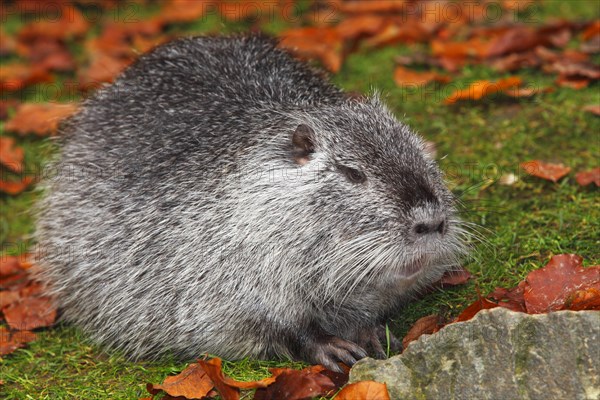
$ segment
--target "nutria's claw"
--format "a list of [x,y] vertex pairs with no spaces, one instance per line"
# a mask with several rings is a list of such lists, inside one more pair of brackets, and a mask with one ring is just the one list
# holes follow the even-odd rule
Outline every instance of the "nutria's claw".
[[344,372],[337,363],[340,361],[350,367],[356,363],[359,360],[367,356],[367,352],[363,348],[352,342],[333,336],[328,336],[316,342],[316,350],[313,356],[313,361],[324,366],[328,369],[335,372]]

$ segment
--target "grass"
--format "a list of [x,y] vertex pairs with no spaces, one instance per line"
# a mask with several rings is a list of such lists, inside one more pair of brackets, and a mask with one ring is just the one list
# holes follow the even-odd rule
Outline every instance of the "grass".
[[[597,188],[583,188],[576,184],[573,173],[557,184],[525,176],[519,168],[520,162],[532,159],[563,162],[575,171],[597,167],[600,153],[600,118],[582,111],[583,106],[600,102],[598,83],[582,90],[560,88],[553,92],[518,100],[498,96],[476,103],[466,102],[451,106],[444,105],[442,100],[449,93],[446,87],[427,87],[425,91],[412,92],[396,87],[392,81],[393,57],[409,50],[401,45],[372,51],[362,50],[349,57],[342,71],[332,79],[347,90],[368,92],[376,88],[385,94],[386,101],[399,118],[436,144],[441,166],[447,173],[452,187],[465,204],[464,218],[481,226],[487,241],[479,245],[465,265],[475,276],[475,281],[461,288],[436,292],[407,306],[389,325],[400,338],[417,318],[432,313],[455,315],[477,297],[477,292],[486,293],[498,286],[511,287],[525,277],[528,272],[545,264],[551,255],[568,252],[583,255],[586,265],[598,264],[600,243],[600,211]],[[179,372],[185,364],[167,358],[158,362],[129,362],[121,354],[107,354],[91,343],[75,327],[59,325],[55,328],[41,331],[39,340],[0,361],[0,397],[10,399],[133,399],[145,396],[145,382],[161,383],[165,376]],[[0,240],[5,254],[15,254],[26,251],[34,228],[30,209],[42,193],[30,191],[15,197],[1,195],[0,202],[2,212]],[[597,2],[545,2],[539,15],[542,20],[558,16],[566,18],[587,19],[599,15]],[[300,363],[243,360],[225,363],[225,372],[238,379],[247,380],[267,376],[267,367],[282,366],[301,367]],[[18,142],[25,149],[27,169],[34,171],[59,150],[57,144],[31,137],[19,137]],[[452,83],[463,88],[475,79],[499,79],[501,75],[485,67],[470,66],[463,69]],[[247,27],[240,23],[225,25],[211,18],[185,29],[194,32],[243,30]],[[524,82],[542,87],[552,86],[553,78],[538,71],[518,71]],[[502,186],[498,179],[508,172],[523,178],[511,186]],[[7,31],[14,32],[20,23],[10,17],[6,25]],[[268,29],[276,32],[286,26],[275,20]]]

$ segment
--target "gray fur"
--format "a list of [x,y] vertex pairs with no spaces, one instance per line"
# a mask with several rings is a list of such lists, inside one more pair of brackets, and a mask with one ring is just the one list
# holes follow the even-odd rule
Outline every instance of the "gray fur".
[[[378,98],[352,99],[326,81],[321,74],[276,48],[274,41],[260,36],[200,37],[176,40],[143,56],[113,83],[93,96],[63,130],[66,140],[56,178],[48,183],[48,194],[41,206],[37,236],[41,252],[42,278],[51,284],[61,307],[63,320],[75,323],[107,347],[121,349],[134,358],[154,358],[168,351],[190,359],[206,352],[227,358],[288,356],[323,363],[334,369],[336,359],[350,363],[366,354],[361,347],[374,346],[373,332],[404,301],[456,265],[456,256],[462,252],[462,230],[454,211],[453,200],[435,163],[424,155],[423,141],[395,119]],[[304,166],[293,158],[292,134],[301,123],[313,129],[315,151]],[[446,219],[445,234],[415,235],[414,224],[434,219]],[[363,170],[367,182],[355,184],[345,177],[340,166]]]

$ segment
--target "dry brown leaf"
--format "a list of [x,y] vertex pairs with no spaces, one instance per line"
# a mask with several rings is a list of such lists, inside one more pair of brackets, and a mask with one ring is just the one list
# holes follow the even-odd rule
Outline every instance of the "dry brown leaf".
[[11,328],[17,330],[30,330],[41,327],[46,327],[52,325],[56,318],[56,310],[51,299],[47,297],[25,297],[20,302],[10,305],[2,310],[6,321]]
[[331,394],[338,388],[329,377],[320,373],[325,369],[321,366],[311,366],[299,371],[290,369],[272,369],[271,372],[277,377],[275,382],[266,388],[257,389],[253,400],[299,400],[308,399],[319,396],[326,396]]
[[219,391],[219,387],[217,383],[221,383],[231,388],[246,389],[250,389],[263,388],[268,386],[276,380],[275,376],[268,377],[258,381],[251,381],[247,382],[237,381],[224,375],[222,371],[222,360],[219,358],[213,358],[207,361],[199,360],[197,361],[204,369],[215,384],[215,385]]
[[15,350],[22,347],[27,343],[36,340],[36,336],[33,332],[27,331],[11,331],[7,329],[3,326],[0,326],[0,356],[6,355],[11,353]]
[[397,66],[394,71],[394,82],[399,86],[406,86],[410,87],[419,86],[423,86],[431,82],[436,81],[442,83],[447,83],[450,81],[450,77],[438,73],[434,71],[417,71],[411,70],[402,66]]
[[365,36],[371,36],[381,31],[381,29],[385,26],[388,19],[384,16],[369,14],[365,14],[363,15],[351,16],[341,21],[335,28],[342,39],[347,40],[353,40]]
[[4,126],[5,130],[19,133],[23,135],[33,133],[40,136],[53,135],[57,133],[58,128],[60,121],[72,115],[77,109],[77,105],[73,103],[24,103],[17,109],[17,113]]
[[391,400],[385,383],[383,383],[372,381],[361,381],[346,386],[336,395],[335,400]]
[[163,391],[169,395],[175,397],[181,396],[185,399],[203,399],[212,389],[214,384],[200,364],[196,363],[192,363],[185,368],[182,372],[177,375],[167,377],[162,384],[147,384],[147,391],[154,395]]
[[527,285],[524,292],[524,297],[527,310],[530,314],[543,313],[565,309],[568,305],[568,298],[579,290],[586,290],[590,288],[600,289],[600,266],[584,268],[582,264],[582,258],[574,254],[562,254],[552,257],[547,265],[540,269],[530,272],[526,278]]
[[403,349],[406,349],[408,345],[413,341],[418,339],[422,334],[431,334],[437,331],[443,324],[439,324],[439,315],[433,314],[421,318],[416,321],[402,340]]
[[600,290],[596,288],[592,287],[582,290],[578,290],[568,297],[565,303],[565,309],[574,311],[589,310],[593,310],[600,311]]
[[490,309],[498,307],[499,305],[485,298],[481,297],[469,306],[464,310],[459,315],[453,322],[460,322],[469,320],[475,316],[478,312],[484,309]]
[[22,148],[15,145],[14,139],[10,137],[6,137],[2,136],[0,139],[0,164],[12,171],[18,173],[23,170],[23,166],[24,152]]
[[582,33],[581,35],[581,39],[585,41],[588,40],[597,35],[600,35],[600,20],[596,20],[588,26]]
[[514,288],[510,289],[501,288],[497,288],[487,297],[497,301],[498,306],[510,309],[510,310],[518,312],[527,312],[523,296],[526,284],[523,280],[519,285]]
[[591,170],[578,172],[576,175],[576,180],[578,184],[582,186],[586,186],[593,183],[597,186],[600,186],[600,166]]
[[530,175],[547,180],[551,181],[556,182],[568,174],[572,169],[561,164],[557,164],[549,163],[539,160],[533,160],[521,163],[521,167]]
[[474,81],[468,88],[461,90],[457,90],[445,99],[445,104],[453,104],[460,100],[477,100],[497,92],[503,92],[511,88],[520,86],[523,83],[519,77],[514,76],[503,79],[501,79],[495,82],[484,80]]

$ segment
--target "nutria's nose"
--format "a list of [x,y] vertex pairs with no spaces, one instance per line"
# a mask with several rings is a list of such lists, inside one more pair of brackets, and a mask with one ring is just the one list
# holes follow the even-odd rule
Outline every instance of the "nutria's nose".
[[433,219],[425,221],[420,221],[414,224],[413,228],[413,232],[420,236],[435,233],[444,234],[446,229],[446,218],[436,218],[438,219]]

